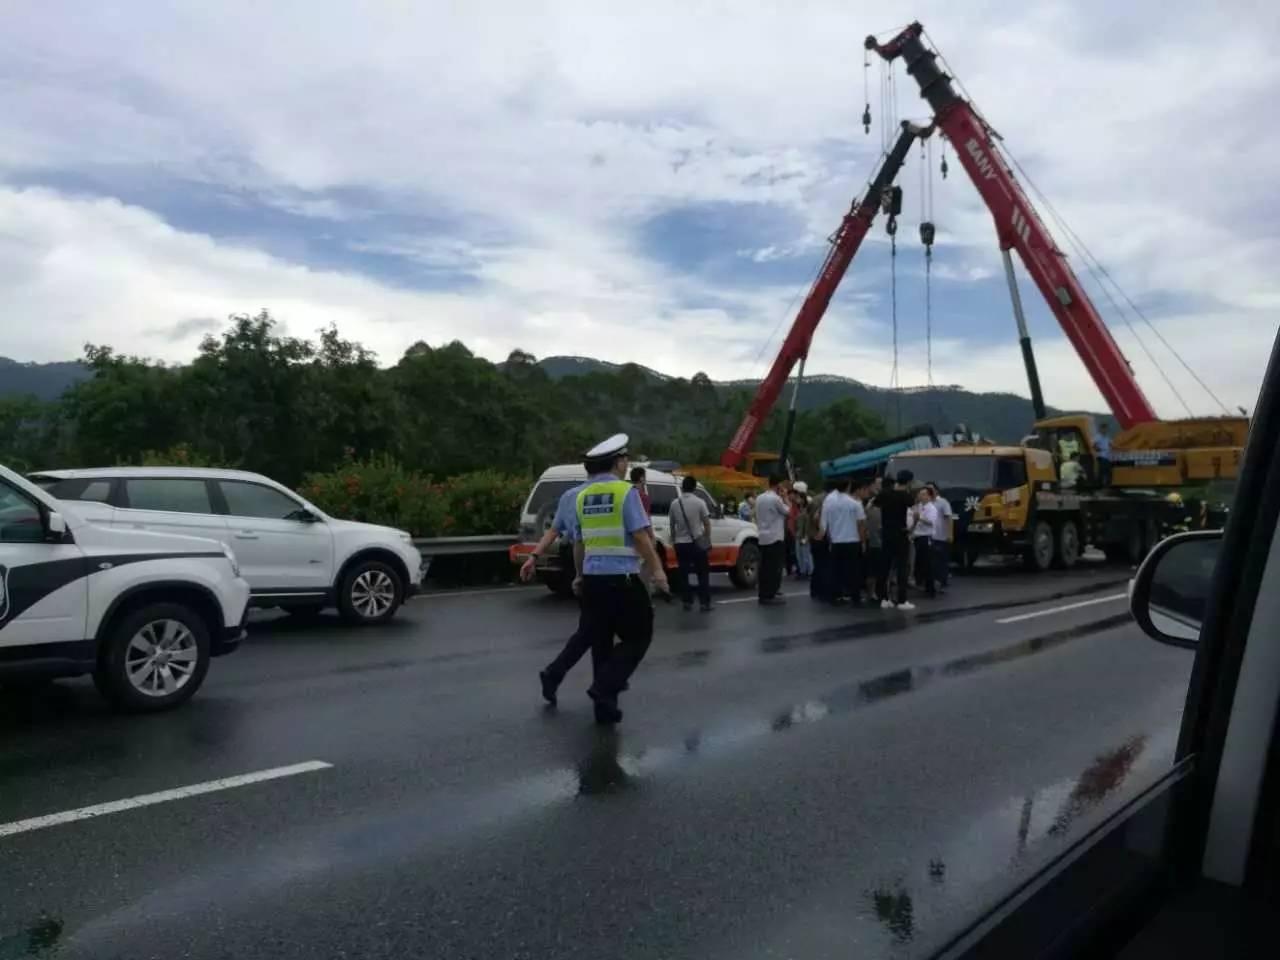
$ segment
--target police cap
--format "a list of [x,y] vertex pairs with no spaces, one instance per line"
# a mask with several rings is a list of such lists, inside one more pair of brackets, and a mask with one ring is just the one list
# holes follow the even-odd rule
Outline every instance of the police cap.
[[619,433],[598,444],[586,452],[585,458],[591,460],[610,458],[615,458],[626,454],[629,441],[628,435]]

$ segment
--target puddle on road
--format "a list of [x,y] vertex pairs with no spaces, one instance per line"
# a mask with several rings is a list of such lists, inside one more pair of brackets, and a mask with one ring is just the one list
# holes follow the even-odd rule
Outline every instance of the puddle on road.
[[[981,603],[960,607],[935,610],[921,610],[912,615],[869,608],[863,610],[869,618],[811,630],[763,637],[749,642],[759,645],[760,652],[768,654],[779,653],[816,645],[855,641],[866,638],[905,632],[916,626],[948,621],[981,613],[1003,611],[1038,605],[1108,591],[1124,580],[1108,580],[1104,582],[1093,581],[1082,586],[1028,599]],[[677,669],[708,665],[714,657],[730,653],[736,644],[718,650],[701,648],[665,658],[674,662]]]

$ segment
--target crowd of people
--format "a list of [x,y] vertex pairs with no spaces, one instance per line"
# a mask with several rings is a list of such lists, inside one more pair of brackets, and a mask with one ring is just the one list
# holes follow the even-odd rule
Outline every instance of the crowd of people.
[[[811,499],[806,484],[774,476],[767,491],[747,498],[744,515],[756,523],[760,551],[759,602],[767,606],[786,603],[780,587],[785,572],[809,581],[811,596],[828,603],[861,605],[873,598],[884,608],[914,609],[907,597],[908,565],[913,554],[916,586],[929,596],[946,589],[951,510],[932,483],[915,490],[911,473],[903,470],[888,487],[876,481],[835,480]],[[559,687],[575,664],[590,651],[594,676],[587,690],[597,724],[614,725],[623,719],[619,700],[652,641],[654,621],[651,592],[670,597],[671,592],[651,522],[652,505],[642,468],[630,469],[627,435],[618,434],[596,445],[583,457],[587,480],[562,494],[553,521],[520,568],[521,580],[532,581],[539,556],[562,537],[572,543],[575,594],[579,597],[579,623],[558,655],[538,673],[542,696],[549,706],[557,705]],[[696,480],[686,476],[668,511],[685,609],[692,609],[694,576],[702,611],[711,611],[708,562],[712,528],[709,507],[696,493]]]
[[907,594],[910,580],[925,597],[934,597],[948,588],[950,544],[954,536],[954,511],[935,483],[917,485],[911,472],[904,469],[886,483],[882,478],[828,481],[821,492],[811,495],[804,481],[789,483],[784,476],[771,477],[769,489],[758,495],[749,494],[736,511],[739,518],[756,523],[759,532],[760,560],[757,597],[762,605],[780,605],[787,601],[780,588],[785,574],[808,582],[810,597],[830,604],[877,605],[885,609],[915,609]]

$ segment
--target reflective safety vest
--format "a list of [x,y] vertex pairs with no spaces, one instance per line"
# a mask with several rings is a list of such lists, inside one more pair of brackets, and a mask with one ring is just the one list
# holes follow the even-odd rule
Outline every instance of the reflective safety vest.
[[623,506],[625,498],[632,488],[630,483],[619,480],[592,483],[580,492],[577,499],[577,514],[582,535],[585,558],[609,556],[637,557],[635,548],[626,545]]

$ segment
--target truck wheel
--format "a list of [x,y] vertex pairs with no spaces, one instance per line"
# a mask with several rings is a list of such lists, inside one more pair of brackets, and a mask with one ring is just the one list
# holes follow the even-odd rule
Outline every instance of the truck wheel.
[[1079,528],[1075,520],[1065,520],[1058,528],[1055,546],[1054,566],[1060,569],[1070,569],[1075,565],[1079,558],[1081,550]]
[[189,607],[177,603],[159,602],[146,605],[124,616],[110,626],[93,680],[100,693],[116,707],[130,711],[149,712],[170,708],[186,701],[200,688],[211,660],[208,627],[203,618]]
[[346,622],[357,625],[371,625],[385,622],[395,613],[403,599],[403,587],[395,570],[387,564],[377,560],[368,560],[355,563],[344,575],[338,590],[338,606],[342,617]]
[[1054,556],[1054,534],[1052,526],[1046,521],[1041,520],[1034,523],[1031,532],[1031,539],[1024,553],[1024,565],[1030,572],[1042,572],[1048,570],[1052,564]]
[[759,550],[756,542],[748,541],[740,547],[736,563],[729,573],[730,579],[734,586],[743,589],[751,589],[757,585],[759,569]]

